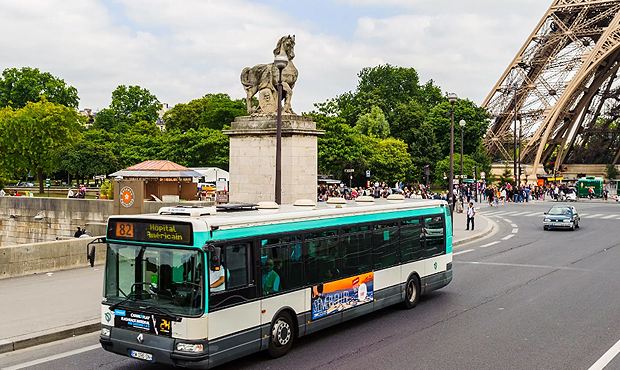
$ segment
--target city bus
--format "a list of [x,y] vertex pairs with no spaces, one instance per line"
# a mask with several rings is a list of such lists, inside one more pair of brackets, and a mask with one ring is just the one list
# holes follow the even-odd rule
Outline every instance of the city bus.
[[105,350],[140,360],[184,367],[207,368],[259,351],[267,351],[270,356],[278,357],[287,353],[297,338],[394,304],[401,304],[406,308],[414,308],[422,295],[445,286],[452,280],[452,228],[449,208],[444,201],[406,200],[400,195],[393,195],[387,200],[359,199],[355,201],[340,199],[316,206],[308,202],[279,207],[244,205],[222,207],[163,207],[156,215],[110,216],[107,227],[104,290],[102,305],[100,343]]

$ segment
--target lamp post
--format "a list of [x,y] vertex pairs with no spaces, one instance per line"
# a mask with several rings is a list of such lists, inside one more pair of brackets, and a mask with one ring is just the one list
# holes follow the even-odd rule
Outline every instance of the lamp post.
[[516,84],[513,85],[514,95],[514,99],[513,97],[514,105],[513,119],[514,123],[514,132],[513,136],[514,140],[514,144],[513,149],[514,149],[513,162],[513,171],[514,177],[516,184],[516,186],[518,186],[517,173],[517,93],[518,89]]
[[453,182],[454,174],[454,110],[455,104],[458,98],[455,93],[448,93],[447,98],[451,105],[450,113],[451,117],[450,136],[450,171],[448,181],[449,181],[448,188],[449,195],[448,196],[449,205],[450,207],[451,217],[453,216],[454,206]]
[[[520,118],[518,121],[519,130],[518,133],[518,176],[517,174],[518,183],[520,186],[521,178],[521,171],[522,173],[521,164],[521,148],[522,128],[522,121]],[[527,177],[526,179],[526,184],[527,182]]]
[[460,167],[459,189],[460,194],[461,204],[462,207],[463,205],[463,193],[462,195],[463,189],[463,163],[464,149],[463,151],[464,143],[464,128],[466,124],[465,120],[462,119],[459,121],[459,125],[461,129],[461,140]]
[[287,57],[283,55],[277,55],[274,59],[274,64],[277,68],[279,72],[278,79],[277,90],[278,96],[277,101],[276,132],[276,165],[275,188],[275,201],[278,205],[282,203],[282,191],[281,187],[282,183],[282,177],[281,173],[282,169],[282,136],[281,138],[282,125],[282,72],[288,63]]

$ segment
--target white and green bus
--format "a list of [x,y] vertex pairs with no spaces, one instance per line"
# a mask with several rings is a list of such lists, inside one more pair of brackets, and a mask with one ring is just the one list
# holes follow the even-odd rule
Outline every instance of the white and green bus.
[[274,358],[288,353],[296,338],[393,304],[401,303],[408,308],[415,307],[421,295],[446,286],[452,279],[452,230],[449,209],[444,201],[363,200],[319,207],[285,206],[278,209],[263,209],[251,206],[216,208],[169,207],[161,209],[157,215],[115,216],[109,219],[106,238],[107,248],[100,342],[105,350],[142,360],[186,367],[212,367],[254,352],[265,350]]

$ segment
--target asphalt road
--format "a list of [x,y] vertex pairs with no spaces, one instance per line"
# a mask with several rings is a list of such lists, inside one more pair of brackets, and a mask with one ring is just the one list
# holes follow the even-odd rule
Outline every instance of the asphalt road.
[[[620,204],[578,203],[577,207],[584,215],[578,231],[542,231],[542,212],[550,206],[549,202],[481,209],[480,213],[489,214],[499,227],[493,236],[455,249],[454,280],[449,286],[422,299],[414,310],[405,310],[395,306],[301,339],[287,356],[274,360],[269,359],[263,354],[256,354],[224,365],[218,369],[312,369],[316,368],[361,369],[499,369],[588,369],[609,350],[620,340],[620,242],[617,231],[620,227]],[[107,353],[99,348],[89,347],[97,344],[98,335],[88,335],[0,356],[0,368],[15,366],[22,369],[30,361],[43,361],[24,368],[39,369],[159,369],[164,367],[148,364]],[[605,369],[620,369],[620,355],[610,361]]]

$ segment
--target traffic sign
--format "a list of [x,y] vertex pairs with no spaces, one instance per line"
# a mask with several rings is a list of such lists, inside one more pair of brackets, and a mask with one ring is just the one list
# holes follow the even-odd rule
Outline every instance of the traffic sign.
[[370,170],[366,170],[366,177],[369,178],[371,177],[371,172]]
[[45,181],[45,185],[47,188],[51,187],[51,181],[48,177]]
[[480,177],[481,179],[485,179],[485,172],[480,172]]
[[348,168],[343,170],[345,171],[343,172],[348,173],[353,173],[354,171],[354,169]]

